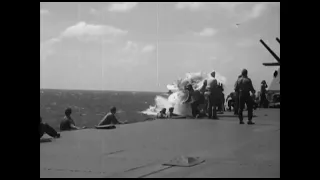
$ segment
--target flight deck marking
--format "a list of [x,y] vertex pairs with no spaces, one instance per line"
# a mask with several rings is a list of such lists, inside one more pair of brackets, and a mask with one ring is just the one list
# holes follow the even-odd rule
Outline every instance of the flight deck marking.
[[108,153],[103,154],[106,156],[115,154],[120,153],[126,151],[124,150],[120,150],[112,152]]
[[102,171],[97,172],[89,170],[81,170],[71,169],[67,169],[51,168],[42,168],[43,170],[50,171],[57,171],[72,172],[76,172],[89,173],[100,174],[104,174],[107,172],[100,172]]
[[168,166],[166,167],[162,167],[164,168],[154,171],[153,171],[147,174],[137,177],[138,178],[144,178],[148,176],[152,175],[165,170],[171,168],[175,166]]

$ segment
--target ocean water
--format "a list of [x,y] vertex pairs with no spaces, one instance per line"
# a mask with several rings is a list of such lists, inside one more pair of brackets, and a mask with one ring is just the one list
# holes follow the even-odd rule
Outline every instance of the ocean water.
[[67,107],[71,107],[73,111],[71,115],[75,121],[76,125],[81,127],[83,126],[92,127],[98,124],[104,115],[109,112],[110,106],[114,106],[118,109],[116,115],[120,121],[127,121],[128,123],[132,123],[144,121],[151,116],[140,112],[144,111],[155,105],[155,98],[159,95],[164,98],[168,97],[163,93],[159,92],[137,92],[115,91],[106,91],[74,90],[58,90],[40,89],[40,115],[43,119],[43,121],[49,124],[56,129],[59,129],[60,122],[64,115],[64,112]]
[[[44,89],[40,90],[40,115],[44,121],[48,123],[56,129],[59,129],[59,125],[64,115],[64,111],[68,107],[72,108],[73,111],[72,116],[77,126],[83,126],[92,127],[98,124],[101,120],[109,111],[112,106],[117,107],[117,118],[121,121],[125,121],[129,123],[141,122],[149,119],[155,116],[162,108],[167,108],[174,107],[174,113],[187,116],[191,116],[191,109],[190,104],[183,103],[189,98],[189,92],[184,90],[185,85],[192,84],[194,89],[199,89],[202,85],[204,80],[208,80],[213,77],[208,73],[196,72],[198,73],[187,73],[184,79],[179,79],[172,84],[166,87],[173,92],[170,96],[164,93],[156,92],[104,91],[76,90],[54,90]],[[216,79],[221,83],[225,84],[226,78],[216,72]]]

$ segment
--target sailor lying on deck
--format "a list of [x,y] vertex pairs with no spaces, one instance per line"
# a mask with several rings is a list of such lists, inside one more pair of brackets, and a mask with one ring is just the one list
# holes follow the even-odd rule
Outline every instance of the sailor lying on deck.
[[114,124],[125,124],[123,123],[118,121],[116,117],[115,118],[116,111],[116,107],[112,107],[110,110],[110,112],[105,116],[104,117],[100,122],[98,125],[99,126],[94,126],[98,129],[106,129],[115,128]]
[[39,125],[40,138],[42,138],[42,137],[45,133],[54,138],[60,138],[60,134],[55,131],[55,129],[50,126],[46,123],[42,122],[42,119],[40,115],[40,127]]
[[77,130],[85,128],[86,127],[81,128],[76,126],[74,120],[71,118],[72,110],[71,108],[67,108],[65,111],[65,115],[63,119],[60,124],[60,129],[61,131],[72,130]]

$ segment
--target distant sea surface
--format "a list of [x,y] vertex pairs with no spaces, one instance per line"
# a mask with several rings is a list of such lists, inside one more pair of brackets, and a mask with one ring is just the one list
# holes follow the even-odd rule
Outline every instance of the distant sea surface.
[[72,108],[72,116],[75,121],[76,125],[81,127],[83,126],[92,127],[98,124],[105,114],[108,113],[111,106],[115,106],[118,110],[116,115],[120,121],[127,121],[128,123],[132,123],[144,121],[150,117],[139,112],[143,111],[155,104],[155,96],[164,94],[160,92],[145,92],[113,91],[101,91],[79,90],[62,90],[40,89],[40,116],[44,119],[42,120],[58,130],[60,122],[64,115],[64,110],[68,107]]

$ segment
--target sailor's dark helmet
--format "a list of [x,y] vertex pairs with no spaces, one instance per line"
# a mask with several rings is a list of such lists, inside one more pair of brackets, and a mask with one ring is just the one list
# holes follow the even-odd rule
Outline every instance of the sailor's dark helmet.
[[115,112],[116,110],[116,106],[115,108],[114,106],[110,108],[111,113],[112,112]]
[[72,113],[72,109],[71,108],[67,108],[65,111],[65,114],[69,114]]
[[191,90],[193,88],[191,84],[188,84],[186,87],[187,90]]
[[247,76],[248,72],[247,69],[243,69],[241,73],[242,76]]

